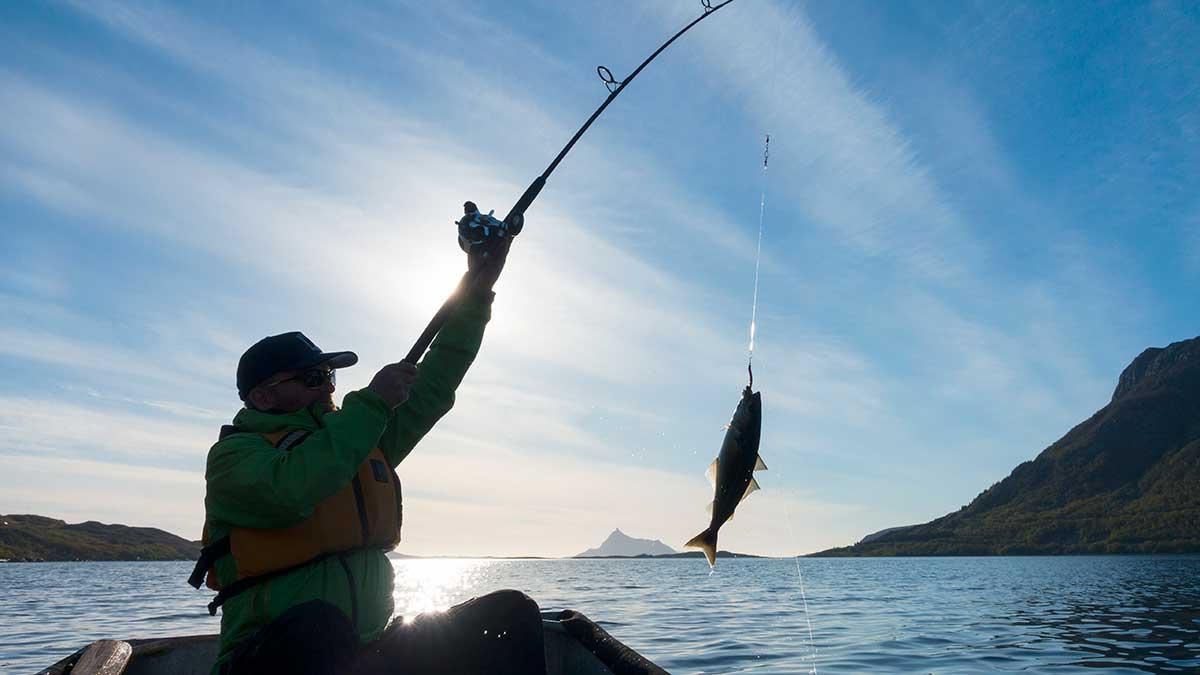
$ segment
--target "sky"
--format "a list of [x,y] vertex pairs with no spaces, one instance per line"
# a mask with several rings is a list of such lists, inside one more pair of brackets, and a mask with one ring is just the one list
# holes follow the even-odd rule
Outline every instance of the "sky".
[[[560,166],[529,213],[500,282],[484,345],[450,412],[399,468],[406,498],[405,554],[569,556],[599,543],[614,529],[677,547],[708,525],[706,468],[717,452],[744,382],[761,204],[765,198],[754,367],[764,402],[760,486],[721,531],[721,548],[776,556],[812,552],[955,511],[1107,403],[1121,371],[1139,352],[1200,334],[1200,11],[1194,3],[794,2],[738,0],[682,37],[626,88]],[[205,453],[240,406],[233,379],[239,354],[262,336],[300,329],[325,350],[355,349],[361,363],[338,374],[339,394],[365,386],[379,366],[401,359],[466,266],[452,227],[465,199],[503,214],[608,93],[594,71],[605,64],[619,80],[702,9],[694,0],[539,2],[110,3],[54,1],[0,4],[0,512],[158,527],[195,540],[202,530]],[[770,167],[762,173],[763,136],[771,134]]]

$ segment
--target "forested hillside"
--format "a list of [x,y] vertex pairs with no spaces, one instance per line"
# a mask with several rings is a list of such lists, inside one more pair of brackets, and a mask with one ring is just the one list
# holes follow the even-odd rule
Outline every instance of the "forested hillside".
[[955,555],[1200,552],[1200,337],[1143,352],[1122,372],[1110,403],[1030,461],[1018,465],[1008,477],[987,489],[961,510],[928,523],[884,532],[853,546],[825,551],[820,555]]
[[15,561],[127,560],[164,560],[195,559],[199,554],[200,545],[159,529],[104,524],[93,521],[69,525],[65,521],[34,515],[0,515],[0,559]]

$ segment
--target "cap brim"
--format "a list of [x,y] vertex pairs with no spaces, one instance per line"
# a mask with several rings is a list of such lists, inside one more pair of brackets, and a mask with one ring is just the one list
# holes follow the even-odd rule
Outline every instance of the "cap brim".
[[326,365],[332,369],[344,368],[355,365],[358,361],[358,357],[354,352],[346,351],[315,354],[311,358],[305,359],[304,363],[295,366],[296,370],[322,365]]
[[358,357],[354,352],[346,351],[323,354],[327,358],[320,363],[328,366],[333,369],[349,367],[355,365],[358,361]]

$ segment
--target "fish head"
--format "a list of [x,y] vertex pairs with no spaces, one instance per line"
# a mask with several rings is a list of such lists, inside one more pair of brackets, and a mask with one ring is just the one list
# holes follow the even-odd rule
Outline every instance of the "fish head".
[[761,397],[760,392],[752,392],[748,386],[744,391],[741,399],[736,409],[730,426],[744,434],[748,432],[756,436],[761,425]]

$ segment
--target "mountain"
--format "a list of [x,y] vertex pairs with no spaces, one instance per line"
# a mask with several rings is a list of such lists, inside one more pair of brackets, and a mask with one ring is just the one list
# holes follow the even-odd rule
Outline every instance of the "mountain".
[[924,524],[887,530],[868,536],[855,545],[823,552],[815,555],[978,555],[1124,553],[1200,553],[1200,337],[1163,347],[1146,349],[1121,374],[1110,402],[1033,459],[1017,466],[1008,477],[990,487],[959,511]]
[[908,528],[913,526],[897,526],[884,529],[865,536],[856,544],[864,544],[878,539],[882,537]]
[[642,539],[630,537],[616,528],[598,548],[591,548],[573,557],[586,557],[655,555],[668,555],[678,553],[658,540]]
[[121,560],[194,560],[199,556],[200,544],[157,529],[104,524],[93,521],[69,525],[65,521],[34,515],[0,515],[0,560],[28,561]]

